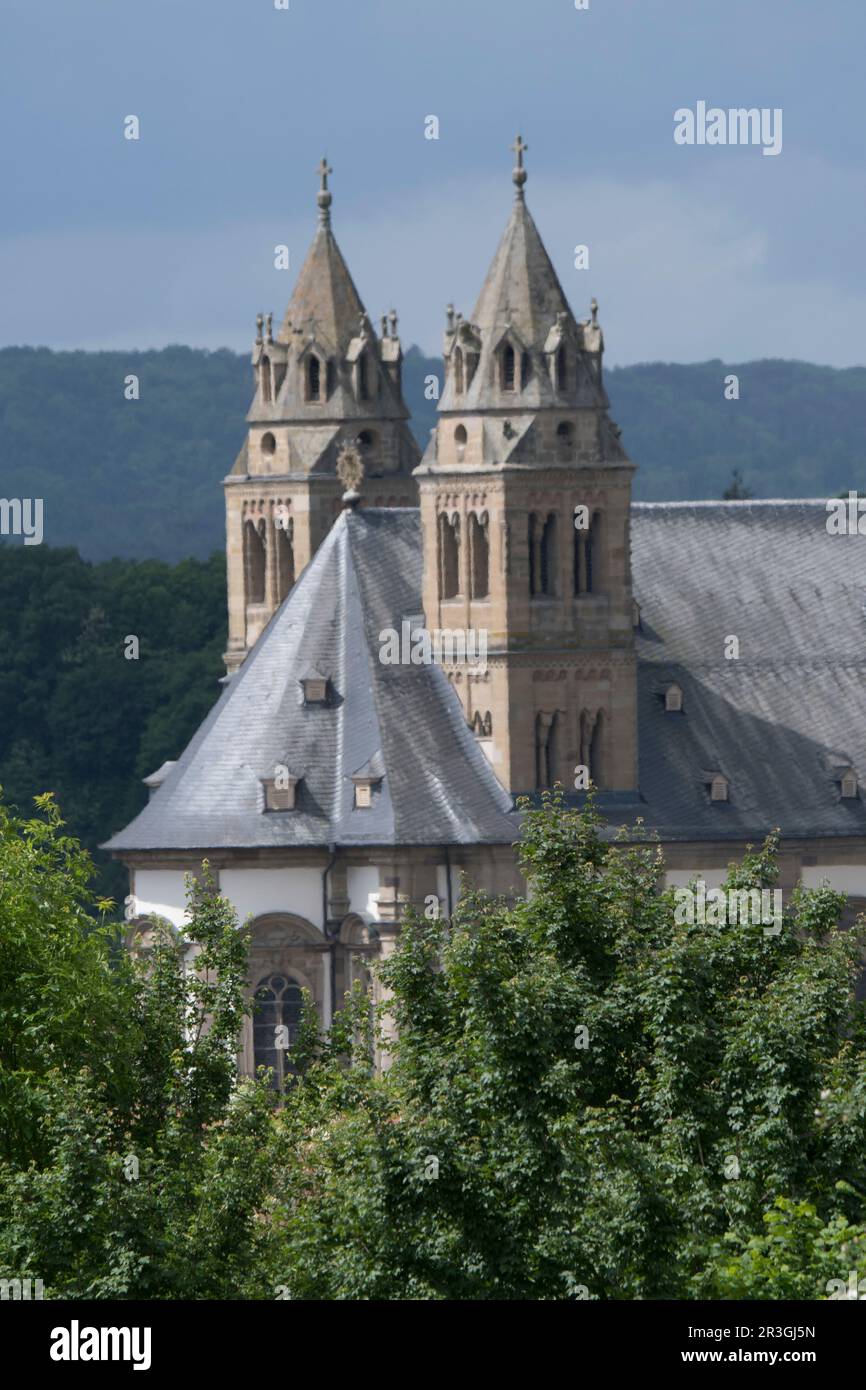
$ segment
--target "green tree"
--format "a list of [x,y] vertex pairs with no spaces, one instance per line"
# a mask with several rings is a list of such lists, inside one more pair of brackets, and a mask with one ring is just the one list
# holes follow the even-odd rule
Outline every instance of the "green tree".
[[0,822],[0,961],[2,996],[0,1097],[5,1148],[0,1165],[0,1272],[42,1280],[48,1297],[115,1298],[245,1298],[268,1293],[260,1251],[267,1227],[261,1220],[269,1182],[272,1095],[263,1080],[238,1082],[236,1048],[244,1013],[247,943],[229,904],[216,893],[207,871],[188,885],[189,929],[183,937],[167,923],[154,923],[149,946],[136,957],[115,950],[117,933],[87,913],[88,859],[67,835],[50,800],[44,799],[43,817],[22,824],[5,815]]
[[[531,897],[512,908],[467,890],[450,922],[411,917],[382,975],[398,1037],[389,1044],[394,1063],[383,1077],[373,1074],[365,1057],[363,1007],[355,1007],[356,1042],[345,1034],[305,1069],[280,1118],[276,1232],[279,1276],[298,1298],[615,1298],[727,1296],[720,1251],[732,1259],[726,1236],[748,1245],[779,1197],[813,1204],[819,1225],[862,1220],[866,1173],[866,1059],[863,1012],[852,996],[863,936],[835,928],[843,899],[828,890],[795,893],[779,935],[765,935],[761,926],[677,924],[672,892],[660,891],[661,855],[651,843],[629,848],[609,842],[592,807],[575,813],[556,795],[525,815],[521,858]],[[730,870],[729,887],[771,888],[776,875],[774,840]],[[822,1297],[827,1262],[806,1271],[813,1299]]]

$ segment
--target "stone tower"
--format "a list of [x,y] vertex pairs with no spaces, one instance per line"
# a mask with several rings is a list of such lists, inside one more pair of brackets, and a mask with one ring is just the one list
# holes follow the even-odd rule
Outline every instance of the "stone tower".
[[449,306],[444,348],[445,374],[437,427],[415,475],[419,481],[424,551],[424,609],[427,628],[487,631],[487,663],[456,659],[445,664],[470,723],[504,786],[516,794],[561,783],[570,790],[582,766],[600,788],[629,792],[637,787],[636,675],[629,528],[632,465],[622,447],[602,381],[603,338],[594,300],[590,319],[576,322],[524,199],[524,143],[517,136],[514,208],[469,322]]
[[336,471],[342,456],[360,455],[366,480],[365,495],[372,506],[416,506],[417,494],[412,472],[421,454],[410,431],[401,386],[402,354],[395,311],[382,318],[378,337],[370,322],[331,229],[327,162],[322,159],[318,197],[319,224],[278,334],[273,334],[272,315],[259,315],[252,359],[257,389],[248,415],[248,436],[225,483],[229,636],[225,660],[229,673],[238,667],[326,535],[339,511],[343,486]]

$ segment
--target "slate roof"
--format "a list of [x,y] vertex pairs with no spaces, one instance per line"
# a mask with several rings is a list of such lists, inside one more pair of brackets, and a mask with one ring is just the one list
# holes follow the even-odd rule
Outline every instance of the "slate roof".
[[[111,851],[299,846],[432,845],[514,842],[520,832],[516,814],[469,728],[444,672],[436,666],[384,665],[379,661],[379,633],[387,627],[401,632],[401,621],[420,611],[421,547],[419,512],[415,509],[366,509],[359,512],[343,511],[311,562],[155,796],[130,825],[107,843]],[[263,779],[274,776],[277,763],[302,774],[295,811],[265,811]],[[355,809],[352,777],[371,762],[383,774],[368,809]],[[313,667],[329,677],[330,695],[327,704],[304,705],[300,680]]]
[[[866,785],[866,536],[828,536],[824,501],[633,503],[631,519],[633,585],[641,610],[638,652],[639,795],[617,792],[601,799],[611,824],[629,823],[638,815],[665,840],[757,840],[777,825],[788,838],[866,835],[864,799],[841,799],[839,781],[850,765]],[[458,700],[438,667],[382,666],[377,659],[379,632],[421,612],[420,516],[415,509],[367,509],[342,514],[316,556],[151,802],[108,846],[112,850],[308,845],[512,843],[518,836],[517,817],[464,720]],[[298,812],[264,812],[261,782],[279,761],[303,772]],[[328,707],[303,707],[298,680],[313,665],[329,676],[335,694]],[[353,778],[373,758],[385,774],[370,810],[353,810]],[[719,771],[730,783],[729,802],[710,802],[708,782]],[[665,712],[664,691],[673,681],[683,688],[683,713]],[[725,659],[725,638],[739,637],[739,659]]]
[[[640,784],[646,820],[668,839],[755,839],[776,825],[789,837],[866,835],[866,806],[861,798],[841,800],[839,778],[847,765],[866,781],[866,537],[827,535],[824,500],[634,504],[631,509],[633,589],[642,611],[638,635]],[[717,770],[730,780],[730,802],[711,802],[703,778]],[[665,713],[663,692],[670,681],[683,688],[683,713]],[[739,637],[739,659],[725,660],[725,637]]]

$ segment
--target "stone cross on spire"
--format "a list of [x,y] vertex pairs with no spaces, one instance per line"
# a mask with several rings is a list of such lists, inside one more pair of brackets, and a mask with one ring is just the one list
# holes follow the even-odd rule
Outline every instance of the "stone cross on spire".
[[511,148],[516,153],[517,163],[512,174],[513,181],[516,187],[516,198],[522,200],[524,196],[523,190],[528,176],[523,163],[523,156],[529,147],[523,141],[522,136],[518,133],[515,143]]
[[317,201],[319,209],[319,221],[322,226],[328,226],[330,222],[330,208],[332,200],[332,195],[328,188],[328,177],[333,171],[327,163],[327,159],[323,157],[317,170],[320,176],[320,187],[317,197]]

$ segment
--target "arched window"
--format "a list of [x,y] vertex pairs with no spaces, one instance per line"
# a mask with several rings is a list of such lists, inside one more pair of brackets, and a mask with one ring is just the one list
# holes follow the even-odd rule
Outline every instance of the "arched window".
[[557,559],[556,554],[556,514],[550,513],[544,518],[536,513],[530,513],[528,519],[529,587],[531,597],[548,596],[555,596],[557,583],[556,578]]
[[503,391],[512,392],[515,390],[515,353],[513,348],[510,344],[506,344],[501,356],[502,372],[502,379],[501,383]]
[[271,1084],[277,1090],[283,1090],[287,1077],[295,1071],[291,1058],[291,1049],[297,1039],[302,1008],[302,990],[293,979],[277,974],[262,979],[254,994],[253,1037],[254,1064],[256,1069],[262,1066],[272,1069]]
[[365,401],[369,399],[369,384],[367,355],[364,351],[358,359],[357,368],[358,392],[358,398]]
[[489,553],[488,518],[485,512],[480,519],[473,513],[469,516],[470,574],[470,597],[474,599],[488,598],[489,593]]
[[307,359],[306,376],[306,397],[308,401],[319,401],[321,386],[321,365],[318,357],[311,353]]
[[601,575],[601,532],[602,522],[601,513],[595,512],[592,517],[590,525],[585,538],[585,592],[590,593],[599,591]]
[[540,539],[540,591],[543,595],[554,596],[556,592],[556,517],[554,513],[550,513],[545,520]]
[[468,436],[465,426],[461,425],[457,426],[454,432],[454,436],[458,461],[463,459]]
[[521,382],[520,380],[521,389],[525,388],[529,381],[531,376],[531,359],[528,352],[524,351],[521,354]]
[[288,518],[284,525],[276,527],[276,544],[278,599],[280,603],[286,598],[295,581],[293,545],[293,518]]
[[336,369],[333,359],[328,359],[326,365],[326,398],[330,399],[334,391],[336,383]]
[[604,764],[604,736],[605,718],[603,712],[599,711],[596,718],[590,742],[589,759],[590,776],[593,783],[597,788],[602,788],[604,784],[605,771]]
[[455,515],[452,519],[440,512],[438,519],[439,592],[442,599],[457,597],[459,590],[459,518]]
[[261,360],[260,372],[262,401],[266,403],[270,403],[272,399],[272,387],[271,366],[270,359],[265,355]]
[[260,445],[263,454],[267,456],[271,456],[275,454],[276,450],[276,440],[273,432],[267,431],[261,436]]
[[567,421],[561,421],[557,427],[556,434],[557,450],[560,461],[568,461],[572,459],[574,448],[574,432],[572,424]]
[[536,789],[541,790],[552,787],[556,779],[557,767],[557,732],[558,716],[555,712],[551,714],[539,712],[536,716],[535,733]]
[[558,349],[556,355],[556,389],[560,392],[566,392],[568,383],[567,356],[565,348],[562,344]]
[[455,390],[458,395],[464,393],[464,360],[462,350],[457,346],[454,355],[454,368]]
[[265,584],[266,554],[264,528],[265,524],[263,518],[258,527],[252,520],[247,520],[244,525],[244,566],[246,603],[263,603],[265,598]]

